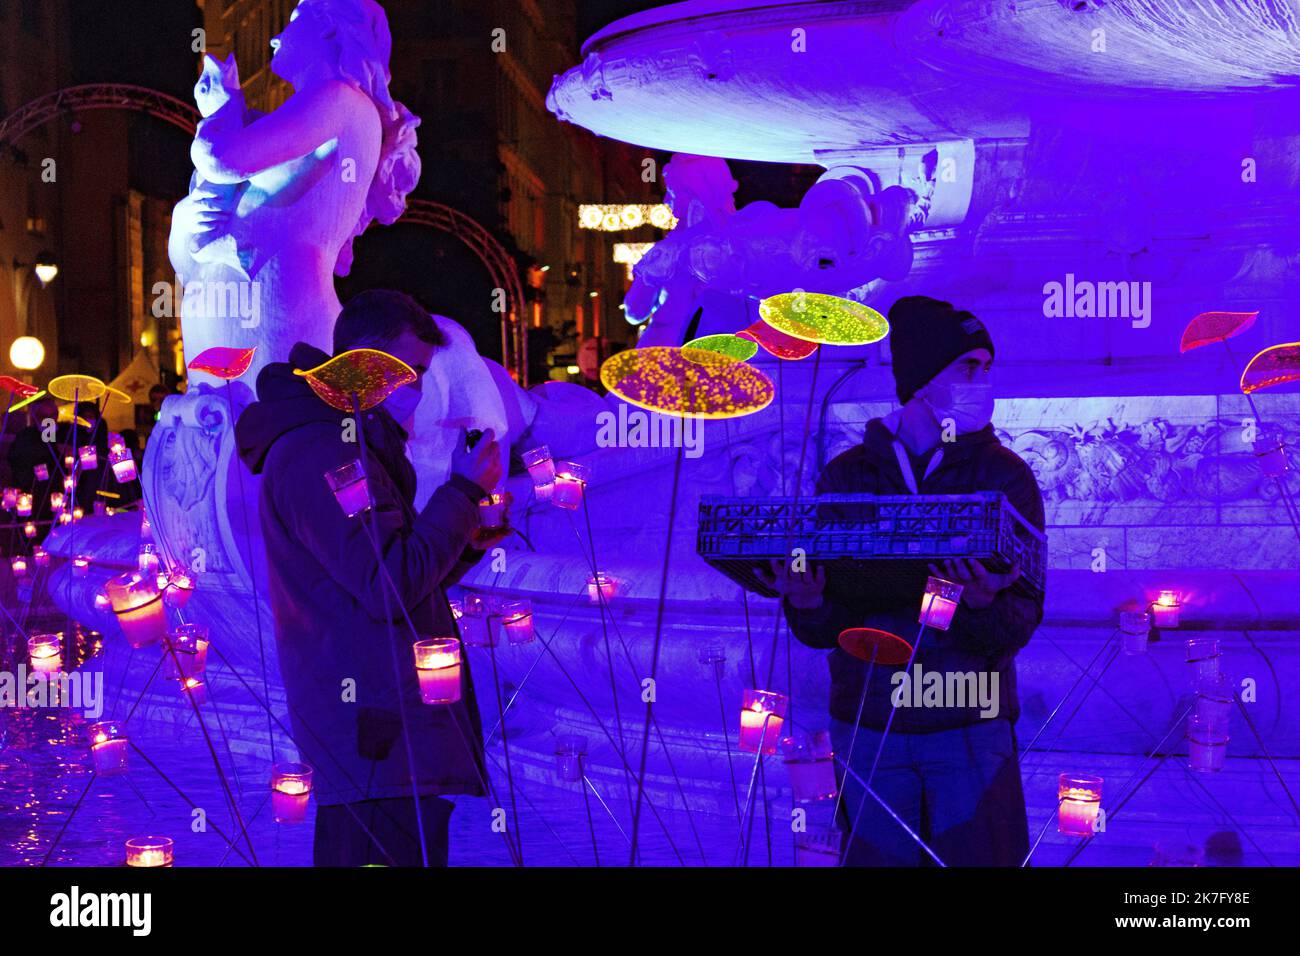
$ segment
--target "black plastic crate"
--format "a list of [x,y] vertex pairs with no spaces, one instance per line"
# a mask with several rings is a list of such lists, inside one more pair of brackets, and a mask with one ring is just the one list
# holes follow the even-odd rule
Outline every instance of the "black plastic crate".
[[696,550],[706,562],[746,589],[768,597],[776,596],[754,573],[755,566],[766,566],[770,559],[788,560],[793,548],[803,548],[809,561],[826,565],[830,594],[894,597],[905,603],[923,588],[929,562],[957,557],[978,558],[991,570],[1003,572],[1018,562],[1023,572],[1015,587],[1023,592],[1043,593],[1047,558],[1046,537],[1023,518],[1001,492],[980,492],[966,495],[875,496],[866,494],[755,498],[704,496],[700,500]]

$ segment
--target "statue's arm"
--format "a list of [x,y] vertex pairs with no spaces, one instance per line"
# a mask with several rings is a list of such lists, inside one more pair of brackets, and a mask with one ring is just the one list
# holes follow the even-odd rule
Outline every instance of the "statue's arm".
[[241,128],[224,129],[206,124],[200,126],[191,149],[191,157],[200,176],[209,183],[226,184],[242,182],[262,171],[306,155],[338,136],[350,112],[359,108],[373,109],[367,97],[354,87],[340,81],[328,81],[294,94],[281,107]]

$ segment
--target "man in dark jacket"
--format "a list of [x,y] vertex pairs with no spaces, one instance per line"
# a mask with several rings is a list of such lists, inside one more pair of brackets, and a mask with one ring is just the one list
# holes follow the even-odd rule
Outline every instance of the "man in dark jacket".
[[316,805],[315,865],[422,865],[418,831],[422,825],[430,865],[446,865],[450,803],[439,795],[485,793],[482,733],[467,661],[462,662],[462,701],[452,705],[423,706],[411,651],[413,640],[457,635],[444,592],[495,542],[480,530],[477,504],[501,479],[499,447],[489,430],[471,450],[463,448],[453,457],[451,477],[418,513],[413,507],[417,477],[405,453],[407,432],[433,352],[447,343],[431,316],[407,295],[377,289],[352,298],[343,309],[334,328],[334,354],[358,348],[380,349],[405,361],[422,377],[361,416],[366,448],[365,468],[378,526],[378,562],[368,513],[348,518],[335,499],[324,474],[361,457],[352,416],[329,406],[292,370],[318,367],[329,356],[304,342],[293,347],[287,363],[268,364],[257,377],[257,401],[242,412],[235,430],[241,457],[254,473],[261,474],[260,511],[279,658],[297,747],[313,770]]
[[[828,582],[823,568],[800,572],[774,562],[769,580],[784,596],[784,610],[795,637],[809,646],[830,649],[832,735],[838,757],[853,756],[841,803],[852,836],[845,861],[849,865],[918,865],[929,860],[915,841],[860,785],[870,778],[872,789],[948,865],[1021,865],[1029,846],[1014,728],[1018,713],[1014,659],[1042,619],[1043,596],[1017,584],[1019,568],[996,574],[977,560],[958,559],[931,566],[932,573],[965,586],[961,602],[948,631],[925,630],[909,675],[903,666],[870,666],[839,648],[837,637],[846,628],[868,626],[914,640],[924,584],[851,590]],[[994,348],[989,333],[976,317],[937,300],[919,296],[900,299],[889,311],[894,378],[902,409],[868,423],[863,443],[832,459],[818,479],[817,493],[921,494],[930,495],[1001,491],[1027,522],[1044,529],[1042,498],[1030,467],[997,439],[990,423],[993,405],[990,377]],[[897,710],[873,777],[872,771],[891,709]],[[946,694],[936,689],[960,687],[972,693]],[[863,687],[868,669],[872,678],[863,704]],[[862,715],[855,741],[854,724],[861,703]]]

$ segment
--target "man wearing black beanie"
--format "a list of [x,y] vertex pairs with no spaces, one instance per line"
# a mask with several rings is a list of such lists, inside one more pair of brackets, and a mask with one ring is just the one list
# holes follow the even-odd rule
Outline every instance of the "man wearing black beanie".
[[[909,676],[902,666],[874,666],[864,699],[868,665],[839,648],[837,637],[845,628],[866,626],[913,638],[924,583],[848,588],[827,583],[824,568],[801,572],[774,561],[768,582],[783,594],[785,614],[796,637],[810,647],[830,649],[832,735],[837,755],[850,759],[854,773],[846,776],[840,805],[849,835],[847,865],[914,866],[930,860],[918,844],[863,788],[863,780],[947,866],[1019,866],[1030,849],[1014,728],[1018,712],[1014,659],[1042,619],[1043,595],[1018,584],[1019,568],[997,574],[975,559],[958,558],[931,566],[933,574],[964,585],[962,600],[948,631],[926,630]],[[817,494],[847,493],[947,495],[999,490],[1029,523],[1044,529],[1043,501],[1030,467],[997,439],[991,424],[993,340],[979,318],[936,299],[912,295],[898,300],[889,311],[894,378],[901,409],[868,423],[863,443],[834,458],[818,477]],[[957,702],[944,694],[923,697],[917,690],[926,674],[940,674],[945,688],[957,687],[956,677],[984,689]],[[888,738],[882,735],[892,709],[896,710]]]

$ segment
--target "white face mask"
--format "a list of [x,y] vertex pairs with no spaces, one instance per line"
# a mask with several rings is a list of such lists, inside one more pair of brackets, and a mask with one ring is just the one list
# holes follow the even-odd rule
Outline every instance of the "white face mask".
[[402,426],[409,431],[409,427],[413,422],[414,415],[422,397],[422,392],[419,388],[405,386],[395,390],[383,403],[385,410]]
[[927,405],[942,428],[947,420],[951,420],[958,434],[967,434],[981,430],[991,422],[995,402],[991,383],[969,383],[960,382],[943,385],[927,386],[917,396]]

